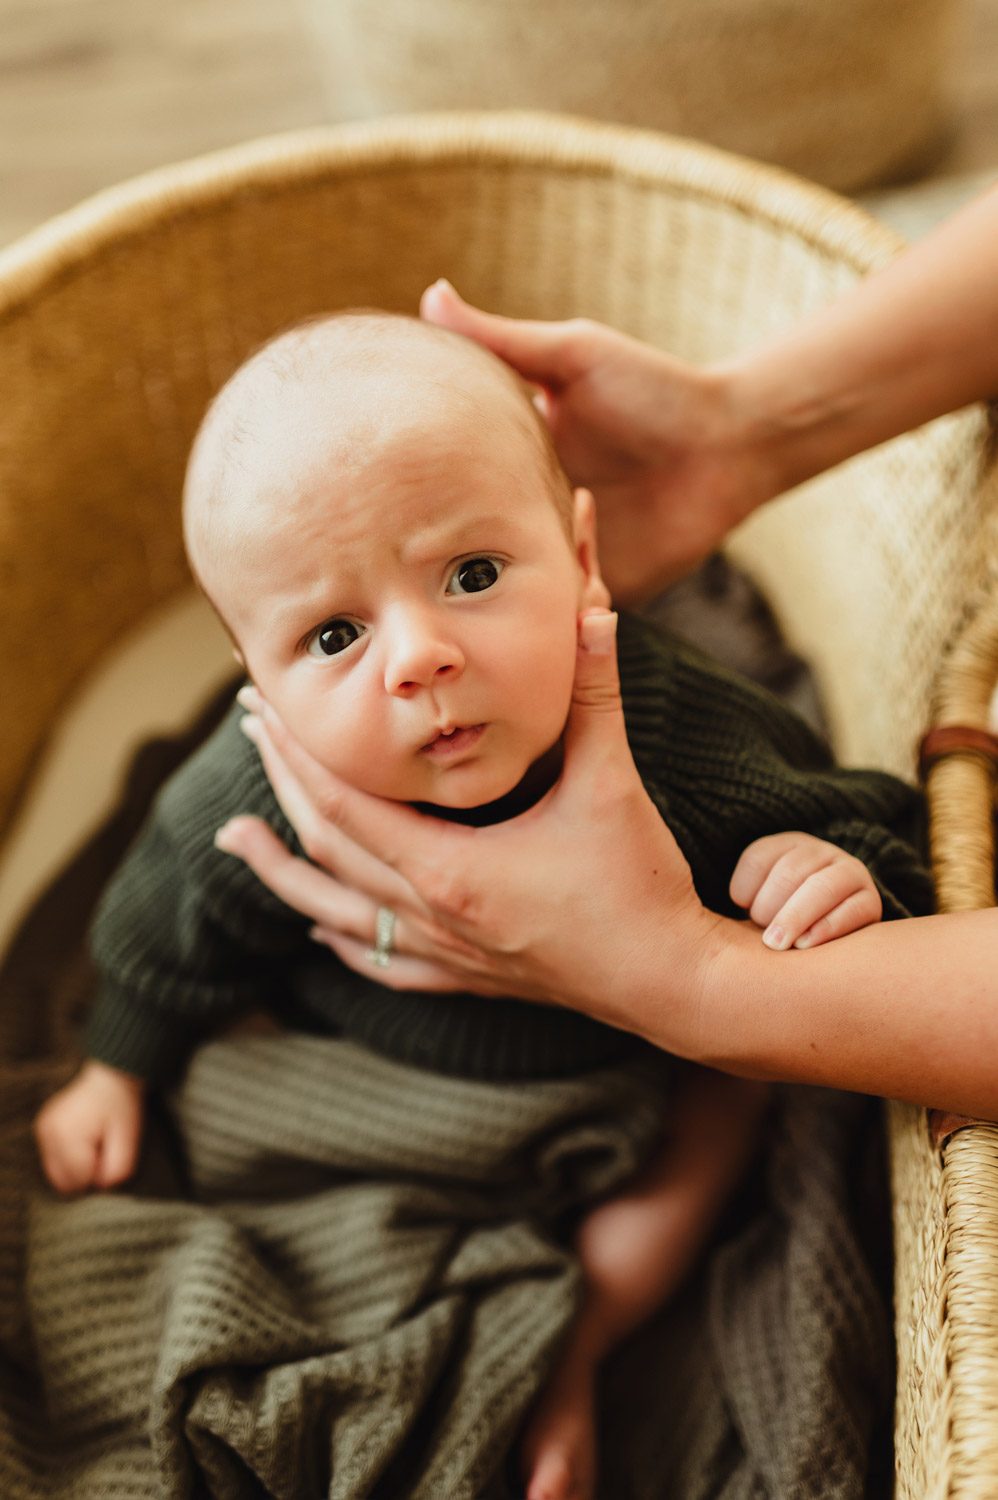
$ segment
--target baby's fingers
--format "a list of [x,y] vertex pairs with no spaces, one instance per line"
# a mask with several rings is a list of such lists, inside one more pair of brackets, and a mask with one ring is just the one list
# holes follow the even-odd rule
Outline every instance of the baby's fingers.
[[820,918],[796,940],[795,945],[798,949],[812,948],[833,939],[847,935],[879,921],[882,914],[882,904],[880,896],[874,887],[870,886],[856,891],[831,912]]
[[[808,875],[770,919],[763,936],[764,943],[774,950],[783,951],[793,946],[823,919],[827,919],[854,897],[872,897],[878,909],[877,914],[868,916],[860,924],[877,919],[879,912],[879,897],[871,885],[860,885],[854,861],[843,860],[832,862]],[[841,934],[828,931],[827,937]]]
[[49,1182],[59,1193],[66,1194],[84,1191],[94,1183],[96,1174],[98,1149],[95,1140],[77,1134],[56,1136],[39,1121],[36,1131],[42,1167]]
[[129,1178],[134,1172],[137,1162],[141,1130],[140,1121],[130,1118],[114,1120],[107,1125],[96,1161],[93,1181],[95,1186],[102,1189],[114,1187]]
[[[828,854],[818,840],[798,832],[784,832],[756,839],[743,850],[732,875],[729,890],[732,901],[744,909],[755,908],[760,895],[765,889],[775,911],[809,871],[828,861]],[[753,909],[753,919],[762,926],[766,919]],[[778,866],[780,871],[779,880],[773,878]]]

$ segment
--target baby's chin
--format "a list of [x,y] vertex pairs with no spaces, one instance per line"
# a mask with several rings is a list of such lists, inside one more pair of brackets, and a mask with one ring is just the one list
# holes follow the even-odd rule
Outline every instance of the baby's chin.
[[510,794],[519,786],[530,770],[530,763],[513,766],[491,767],[466,765],[454,768],[441,775],[427,778],[418,778],[388,794],[398,801],[427,804],[458,810],[484,806]]
[[561,738],[535,759],[497,766],[465,766],[434,780],[432,787],[423,787],[402,799],[418,806],[452,811],[456,814],[476,810],[490,810],[493,815],[481,821],[499,821],[525,810],[544,795],[559,777],[562,763],[562,743]]
[[405,800],[456,810],[468,810],[486,806],[511,794],[523,780],[523,776],[516,776],[496,783],[490,782],[474,788],[456,789],[446,786],[416,795]]

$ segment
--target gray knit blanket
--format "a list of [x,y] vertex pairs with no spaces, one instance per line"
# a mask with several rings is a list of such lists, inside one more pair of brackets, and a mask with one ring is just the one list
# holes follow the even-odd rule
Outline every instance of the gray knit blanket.
[[[567,1081],[495,1085],[451,1079],[399,1065],[342,1041],[288,1034],[226,1037],[200,1050],[161,1120],[153,1119],[140,1172],[128,1189],[62,1201],[40,1180],[27,1121],[54,1079],[41,1068],[0,1065],[4,1221],[0,1257],[0,1492],[4,1500],[217,1497],[221,1500],[362,1500],[516,1500],[516,1439],[578,1305],[579,1273],[566,1246],[579,1212],[623,1183],[654,1148],[668,1117],[660,1070],[641,1062]],[[601,1496],[611,1500],[838,1500],[890,1491],[875,1449],[889,1419],[892,1379],[888,1322],[860,1228],[871,1220],[863,1183],[877,1151],[878,1115],[870,1103],[820,1091],[780,1090],[759,1172],[679,1296],[608,1361],[600,1395]]]

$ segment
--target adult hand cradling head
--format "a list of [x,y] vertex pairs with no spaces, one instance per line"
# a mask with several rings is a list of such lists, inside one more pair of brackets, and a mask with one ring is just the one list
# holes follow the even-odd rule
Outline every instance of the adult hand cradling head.
[[[998,1007],[980,1002],[994,993],[998,929],[991,911],[881,924],[808,953],[768,953],[754,927],[703,912],[678,851],[635,773],[611,684],[612,656],[581,650],[561,781],[530,811],[496,828],[455,828],[348,789],[319,774],[269,710],[257,701],[257,737],[269,774],[314,863],[297,862],[260,823],[235,818],[221,834],[222,847],[243,858],[281,897],[316,920],[323,937],[349,963],[359,964],[371,944],[378,905],[397,910],[393,964],[383,975],[396,985],[510,994],[578,1008],[690,1057],[743,1073],[854,1088],[997,1117],[998,1093],[989,1060],[998,1041]],[[710,550],[732,524],[776,493],[904,430],[998,390],[998,279],[993,275],[998,193],[992,191],[887,269],[766,347],[700,373],[596,324],[522,324],[480,313],[439,283],[424,296],[423,315],[484,342],[536,386],[569,478],[593,490],[599,516],[602,571],[616,599],[639,598]]]
[[[220,847],[245,859],[283,900],[314,917],[318,935],[350,966],[365,973],[377,906],[391,905],[397,916],[392,966],[379,977],[392,988],[516,995],[557,1006],[568,1001],[609,1024],[637,1031],[628,1001],[654,974],[653,954],[661,948],[663,912],[674,913],[672,967],[685,975],[677,989],[695,1003],[697,969],[715,921],[696,898],[686,863],[640,781],[627,744],[614,655],[614,615],[604,611],[583,615],[572,705],[565,737],[563,775],[543,800],[511,822],[484,828],[457,827],[360,793],[329,774],[303,749],[259,695],[248,689],[241,700],[256,711],[243,724],[258,745],[272,783],[313,864],[294,857],[262,821],[234,819],[217,835]],[[598,931],[606,938],[595,953],[579,936]],[[614,932],[627,932],[626,954],[613,941]],[[677,1024],[677,1039],[692,1021],[690,1016]]]

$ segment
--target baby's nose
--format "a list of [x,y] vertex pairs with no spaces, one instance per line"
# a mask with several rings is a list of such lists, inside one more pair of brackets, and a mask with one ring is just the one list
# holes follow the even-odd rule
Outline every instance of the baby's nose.
[[410,623],[402,627],[394,634],[386,665],[385,687],[388,693],[397,696],[411,696],[420,689],[459,676],[464,666],[464,656],[458,644],[447,631],[430,628],[425,624]]

